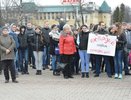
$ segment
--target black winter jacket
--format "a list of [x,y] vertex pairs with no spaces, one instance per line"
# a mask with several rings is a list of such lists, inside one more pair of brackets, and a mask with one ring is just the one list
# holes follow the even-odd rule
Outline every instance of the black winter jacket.
[[87,50],[88,39],[89,35],[90,32],[81,32],[79,35],[80,42],[79,45],[79,49],[82,50]]
[[55,48],[59,46],[58,45],[59,41],[54,40],[51,36],[50,38],[50,53],[51,55],[55,55]]
[[122,34],[117,36],[118,42],[117,40],[116,46],[116,50],[123,50],[126,44],[126,39],[124,34],[122,32]]
[[105,29],[99,29],[97,33],[102,35],[109,34],[109,32]]
[[42,34],[45,39],[46,45],[49,45],[50,39],[49,32],[52,31],[48,28],[42,28]]
[[33,28],[27,28],[26,31],[26,33],[29,39],[28,40],[29,46],[31,42],[31,40],[33,37],[35,33],[35,32]]
[[[38,34],[36,32],[31,40],[31,45],[33,49],[33,51],[43,51],[43,50],[45,43],[44,39],[41,34]],[[42,40],[42,38],[43,38],[43,39]]]
[[24,49],[28,48],[28,38],[27,34],[23,33],[25,34],[21,34],[21,32],[18,36],[19,48],[20,49]]
[[125,48],[130,49],[131,49],[131,30],[125,30],[124,34],[126,39],[127,43]]

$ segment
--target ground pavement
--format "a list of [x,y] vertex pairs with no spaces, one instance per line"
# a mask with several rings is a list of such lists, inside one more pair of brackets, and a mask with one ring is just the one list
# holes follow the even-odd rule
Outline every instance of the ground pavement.
[[47,70],[43,71],[43,74],[40,76],[35,75],[35,70],[33,69],[29,69],[30,75],[18,75],[20,76],[16,79],[20,82],[18,83],[12,83],[10,80],[10,83],[4,83],[4,79],[3,75],[0,75],[0,100],[131,100],[131,76],[124,76],[123,79],[119,80],[121,79],[108,78],[105,73],[103,73],[99,76],[101,77],[95,78],[93,76],[93,72],[90,72],[90,78],[84,78],[82,79],[80,75],[78,75],[74,76],[74,79],[64,79],[62,75],[60,76],[53,76],[51,71]]

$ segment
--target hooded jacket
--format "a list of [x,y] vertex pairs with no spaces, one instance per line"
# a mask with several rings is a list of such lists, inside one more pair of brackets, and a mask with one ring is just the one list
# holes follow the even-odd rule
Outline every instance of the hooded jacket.
[[[26,27],[25,26],[21,26],[20,29],[20,34],[18,34],[18,39],[19,45],[19,49],[24,49],[28,48],[28,35],[24,32],[26,31]],[[23,27],[25,31],[23,32],[22,33],[22,29]]]
[[14,32],[12,31],[8,34],[11,36],[12,36],[15,42],[16,48],[14,49],[18,49],[19,48],[18,35]]

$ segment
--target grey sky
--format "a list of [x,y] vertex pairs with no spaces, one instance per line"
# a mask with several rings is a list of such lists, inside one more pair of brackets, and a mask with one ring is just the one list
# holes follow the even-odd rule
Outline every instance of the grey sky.
[[[123,4],[131,6],[130,3],[131,5],[131,0],[106,0],[104,1],[107,1],[108,5],[111,6],[112,10],[113,9],[117,6],[118,6],[122,3],[125,3]],[[33,0],[36,2],[40,5],[57,5],[61,4],[61,0]],[[85,0],[85,2],[91,1],[96,2],[96,4],[100,6],[104,0],[90,0]],[[28,0],[24,0],[22,1],[26,1]],[[31,1],[32,0],[30,0],[30,1]]]

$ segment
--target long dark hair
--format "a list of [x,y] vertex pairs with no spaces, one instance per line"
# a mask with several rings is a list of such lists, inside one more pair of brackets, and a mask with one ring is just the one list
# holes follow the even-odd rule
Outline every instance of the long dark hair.
[[80,27],[81,31],[83,27],[89,28],[88,27],[87,25],[83,25]]
[[22,29],[24,29],[24,33],[23,31],[24,34],[26,30],[26,26],[21,26],[20,29],[20,35],[22,33]]
[[122,24],[120,22],[116,22],[118,23],[115,23],[115,25],[118,29],[116,33],[116,35],[121,35],[123,33]]
[[83,32],[82,28],[85,27],[88,29],[88,26],[86,25],[82,25],[80,28],[79,36],[80,34],[80,36],[84,34],[86,32]]
[[41,29],[42,30],[40,26],[36,26],[38,27],[35,27],[35,30],[39,29],[40,30],[39,34],[40,34],[40,40],[43,44],[44,41],[44,38],[42,34],[42,33]]

